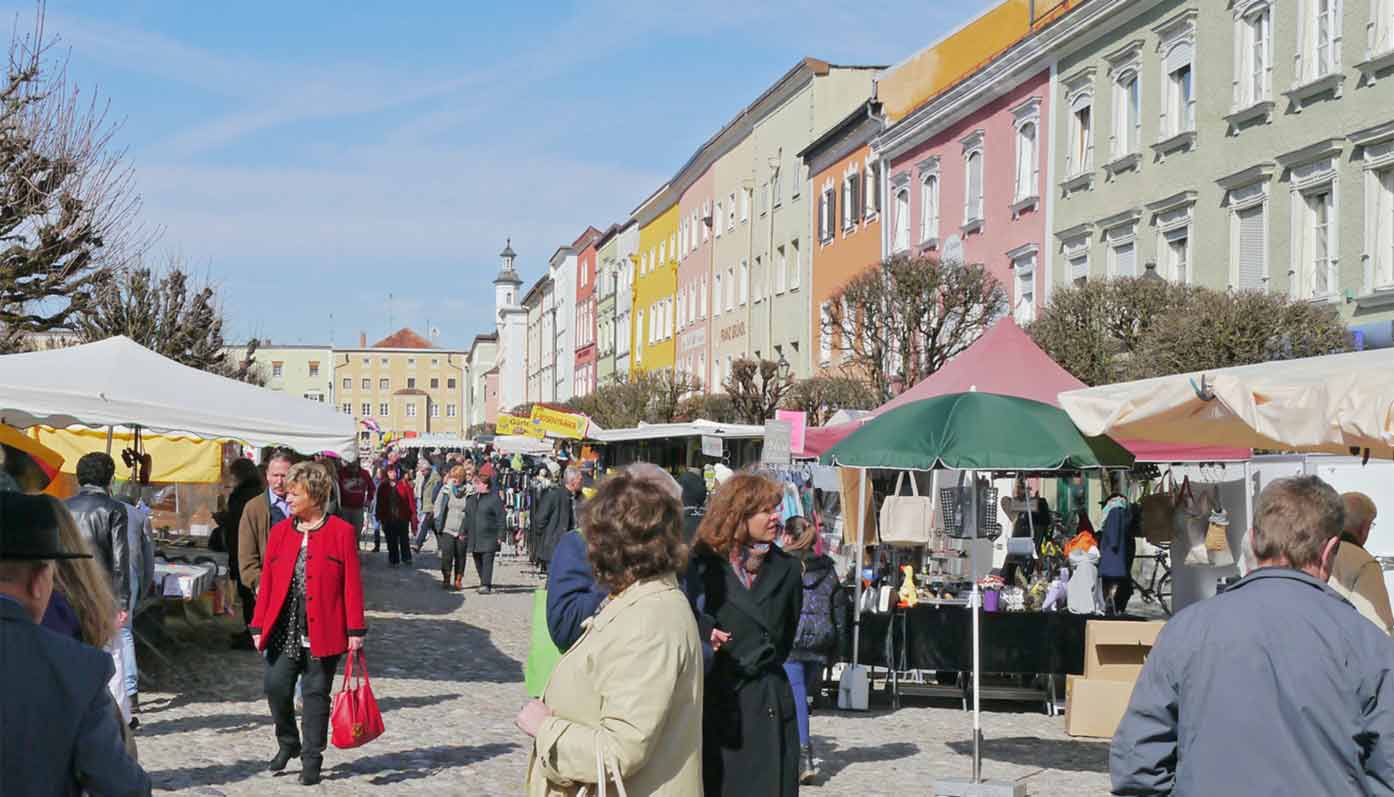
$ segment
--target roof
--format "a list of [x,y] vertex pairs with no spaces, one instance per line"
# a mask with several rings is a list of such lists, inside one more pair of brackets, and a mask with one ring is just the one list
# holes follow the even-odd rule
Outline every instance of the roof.
[[725,439],[746,439],[763,438],[765,427],[756,425],[722,424],[704,420],[698,420],[688,423],[641,424],[637,427],[624,429],[599,430],[588,436],[592,439],[604,443],[703,436],[713,436]]
[[880,105],[875,99],[871,99],[864,103],[859,105],[845,117],[831,127],[802,150],[797,153],[796,158],[805,159],[810,154],[826,146],[871,116],[879,115]]
[[511,238],[507,238],[505,248],[500,253],[500,258],[505,258],[516,257],[516,253],[511,248]]
[[409,329],[405,327],[374,344],[371,348],[425,349],[431,349],[436,348],[430,341]]
[[603,248],[611,239],[618,235],[622,226],[616,223],[610,225],[600,236],[595,243],[597,249]]

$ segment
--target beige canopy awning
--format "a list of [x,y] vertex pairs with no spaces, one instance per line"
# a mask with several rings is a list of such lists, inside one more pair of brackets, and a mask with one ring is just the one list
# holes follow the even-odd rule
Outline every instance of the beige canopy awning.
[[1373,457],[1394,457],[1394,348],[1210,370],[1064,392],[1060,394],[1061,404],[1084,434],[1172,443],[1248,447],[1274,450],[1344,454],[1368,450]]

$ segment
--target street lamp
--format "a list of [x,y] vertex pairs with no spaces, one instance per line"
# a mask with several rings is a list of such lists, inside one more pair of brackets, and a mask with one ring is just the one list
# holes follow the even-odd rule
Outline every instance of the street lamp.
[[777,375],[781,381],[787,380],[790,375],[791,367],[782,350],[779,350],[779,359],[777,365]]

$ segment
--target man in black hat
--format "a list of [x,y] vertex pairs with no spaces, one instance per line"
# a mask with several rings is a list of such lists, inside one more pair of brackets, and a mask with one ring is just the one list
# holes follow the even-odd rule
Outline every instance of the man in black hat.
[[54,582],[54,559],[85,558],[88,554],[60,550],[56,502],[46,497],[0,491],[0,682],[6,685],[0,692],[0,793],[6,797],[45,797],[84,790],[114,797],[151,795],[152,785],[148,775],[127,755],[118,722],[118,712],[106,687],[115,670],[111,658],[102,651],[45,630],[38,625],[48,605]]

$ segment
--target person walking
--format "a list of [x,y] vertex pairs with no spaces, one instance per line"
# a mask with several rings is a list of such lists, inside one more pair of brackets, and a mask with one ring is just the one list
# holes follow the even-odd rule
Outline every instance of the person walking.
[[[116,680],[109,686],[113,698],[121,709],[124,721],[132,722],[132,706],[124,676],[126,660],[134,660],[134,640],[128,629],[131,614],[132,582],[138,576],[133,572],[129,533],[129,522],[126,505],[113,497],[109,492],[115,473],[115,464],[110,456],[99,451],[82,455],[75,468],[80,493],[67,500],[66,505],[99,565],[108,576],[115,603],[110,610],[116,620],[117,636],[107,643],[106,650],[113,657]],[[130,651],[125,650],[128,638],[131,646]]]
[[337,475],[341,505],[340,514],[353,528],[360,545],[363,538],[366,511],[371,500],[374,484],[371,475],[359,463],[356,457],[352,459],[340,459],[337,463]]
[[373,545],[372,552],[377,553],[381,550],[382,523],[377,516],[377,496],[382,484],[387,481],[386,467],[380,465],[375,468],[369,507],[365,514],[373,529]]
[[[278,743],[278,752],[267,768],[281,772],[293,757],[301,757],[300,784],[318,784],[328,733],[330,694],[339,659],[346,650],[360,650],[367,632],[356,540],[349,523],[324,511],[333,491],[333,480],[323,468],[307,461],[291,468],[287,478],[291,516],[272,528],[252,629],[256,649],[266,652],[267,662],[264,685]],[[296,727],[292,693],[298,678],[303,686],[303,735]]]
[[242,612],[244,629],[234,637],[232,644],[233,649],[252,649],[250,633],[245,628],[250,625],[256,599],[254,588],[243,582],[240,567],[240,549],[241,535],[239,531],[246,507],[264,493],[260,473],[251,459],[239,458],[229,464],[228,473],[232,488],[227,500],[227,507],[219,519],[220,526],[229,531],[225,534],[228,550],[229,576],[236,588]]
[[[413,545],[414,552],[420,553],[428,536],[435,529],[433,508],[444,483],[439,472],[424,455],[418,463],[419,479],[416,493],[417,525]],[[424,471],[424,479],[419,475]]]
[[1371,497],[1359,492],[1349,492],[1342,495],[1344,510],[1344,521],[1340,544],[1331,567],[1331,574],[1328,583],[1336,592],[1349,601],[1368,619],[1388,633],[1394,628],[1394,616],[1380,563],[1364,547],[1377,514],[1377,509]]
[[1165,624],[1146,660],[1109,749],[1110,776],[1114,795],[1303,795],[1307,797],[1389,794],[1394,792],[1394,678],[1391,673],[1391,641],[1385,631],[1362,616],[1326,584],[1342,531],[1343,507],[1337,492],[1316,476],[1276,478],[1261,492],[1253,511],[1252,547],[1259,566],[1220,594],[1185,608]]
[[241,583],[254,593],[258,592],[265,559],[264,555],[271,528],[283,521],[290,515],[286,479],[292,464],[292,455],[286,449],[273,452],[266,466],[266,491],[250,501],[244,506],[239,526],[238,560]]
[[[502,500],[493,492],[493,471],[486,473],[482,472],[476,475],[474,493],[467,498],[469,508],[467,512],[469,528],[466,537],[466,546],[474,561],[476,571],[480,581],[479,594],[491,594],[494,561],[500,546],[500,539],[505,528],[506,514]],[[463,560],[458,567],[463,573],[464,565]]]
[[437,498],[433,514],[438,532],[438,547],[440,554],[442,577],[442,589],[460,591],[466,564],[468,526],[469,522],[469,499],[473,488],[464,484],[468,475],[466,467],[456,466],[448,473],[445,485]]
[[799,783],[811,783],[819,774],[811,743],[809,716],[809,693],[815,694],[825,669],[830,665],[839,637],[839,629],[846,621],[836,615],[834,598],[839,585],[832,558],[815,552],[817,529],[801,517],[790,519],[783,531],[782,549],[800,563],[802,570],[802,605],[792,648],[784,667],[792,688],[801,748],[799,771]]
[[681,507],[674,496],[656,484],[621,473],[606,480],[582,510],[587,545],[596,580],[609,593],[605,603],[578,640],[557,663],[542,699],[528,702],[517,715],[516,725],[534,740],[525,791],[531,797],[557,797],[596,793],[597,782],[616,783],[624,793],[657,797],[696,797],[702,793],[702,760],[703,660],[698,627],[676,580],[687,556],[681,530]]
[[[0,491],[0,683],[0,718],[5,730],[0,735],[0,793],[8,797],[48,797],[89,792],[118,797],[144,797],[152,793],[152,780],[125,750],[116,706],[104,686],[110,681],[116,669],[111,654],[39,627],[54,589],[55,561],[93,556],[90,552],[73,550],[60,545],[58,512],[64,509],[47,497]],[[105,616],[93,619],[94,624],[114,631],[111,603],[93,608]],[[109,579],[103,566],[101,579]]]
[[704,641],[714,653],[706,681],[703,723],[704,794],[708,797],[789,797],[798,793],[800,746],[793,691],[783,666],[793,647],[802,605],[800,564],[775,546],[783,492],[778,483],[759,475],[741,472],[719,487],[701,524],[687,576],[687,590]]
[[[538,547],[536,556],[541,571],[545,573],[558,543],[564,534],[576,528],[576,499],[581,483],[581,474],[578,469],[567,468],[561,482],[548,487],[540,496],[537,509]],[[550,464],[554,475],[557,469],[555,464]]]
[[389,465],[386,470],[387,479],[378,486],[375,512],[387,541],[389,564],[394,568],[400,563],[410,566],[412,561],[410,530],[415,518],[415,499],[410,482],[401,477],[401,471],[398,465]]

